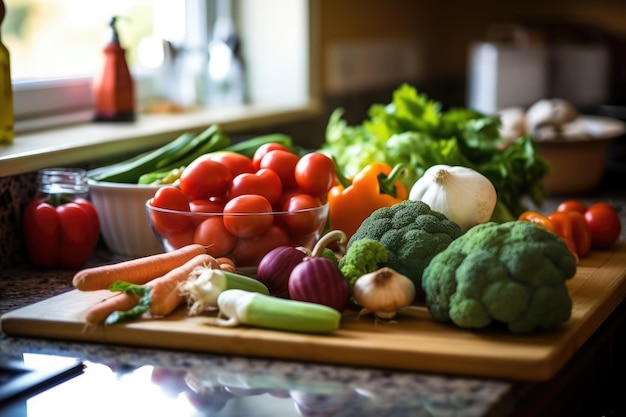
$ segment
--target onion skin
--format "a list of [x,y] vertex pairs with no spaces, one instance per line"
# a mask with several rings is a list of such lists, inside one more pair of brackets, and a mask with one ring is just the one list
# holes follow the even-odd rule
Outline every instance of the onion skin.
[[289,298],[289,281],[291,273],[295,266],[301,263],[307,255],[304,251],[295,247],[287,246],[280,246],[273,249],[264,256],[260,262],[257,269],[256,278],[266,285],[271,295],[283,298]]
[[291,299],[325,305],[335,309],[340,312],[344,311],[348,303],[349,295],[349,291],[347,282],[336,265],[330,259],[318,257],[307,257],[292,270],[289,280],[289,295]]

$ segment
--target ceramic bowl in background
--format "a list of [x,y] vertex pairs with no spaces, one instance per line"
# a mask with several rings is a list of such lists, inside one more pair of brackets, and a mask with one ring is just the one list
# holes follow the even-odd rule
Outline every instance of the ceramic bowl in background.
[[141,257],[164,252],[153,232],[146,214],[145,203],[147,199],[152,198],[160,186],[90,181],[90,198],[99,215],[101,233],[105,244],[112,253],[129,258]]
[[317,207],[287,212],[255,213],[239,213],[231,214],[203,212],[196,212],[169,210],[152,206],[150,200],[143,202],[154,234],[161,243],[163,250],[170,251],[192,243],[207,245],[209,254],[215,257],[225,256],[232,258],[238,268],[255,268],[266,253],[278,246],[300,246],[312,249],[323,233],[328,215],[328,204]]
[[547,193],[553,195],[575,194],[591,190],[599,185],[606,170],[608,158],[608,153],[611,143],[626,132],[626,124],[622,121],[610,118],[595,116],[580,116],[570,132],[566,131],[563,135],[548,139],[535,140],[537,150],[547,161],[550,165],[550,171],[544,179],[543,184]]

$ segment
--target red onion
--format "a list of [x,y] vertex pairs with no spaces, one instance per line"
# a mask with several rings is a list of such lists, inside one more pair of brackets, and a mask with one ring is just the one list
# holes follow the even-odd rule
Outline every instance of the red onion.
[[299,248],[288,246],[280,246],[273,249],[264,256],[260,262],[257,269],[256,278],[266,285],[271,295],[284,298],[289,298],[289,293],[288,284],[290,275],[293,269],[296,265],[300,264],[307,254],[304,248]]
[[311,302],[325,305],[333,308],[341,312],[346,308],[349,296],[347,281],[341,273],[338,266],[329,259],[318,257],[307,257],[292,270],[289,280],[289,295],[291,299],[301,301]]
[[329,259],[321,256],[328,243],[337,239],[341,243],[346,241],[346,235],[341,231],[331,231],[326,234],[315,246],[310,255],[305,257],[302,262],[295,266],[291,272],[288,283],[289,297],[294,300],[310,302],[321,304],[331,307],[341,312],[346,308],[349,297],[349,290],[347,282],[336,263]]

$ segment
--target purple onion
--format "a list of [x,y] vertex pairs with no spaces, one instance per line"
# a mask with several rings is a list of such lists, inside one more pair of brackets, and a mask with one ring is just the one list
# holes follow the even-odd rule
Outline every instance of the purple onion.
[[257,269],[256,278],[261,282],[266,285],[271,295],[284,298],[289,298],[289,281],[290,275],[295,266],[301,263],[307,254],[302,250],[298,248],[290,246],[280,246],[273,249],[264,256],[260,262]]
[[333,308],[340,312],[346,308],[349,297],[349,292],[346,280],[340,271],[337,265],[327,258],[317,257],[306,257],[302,262],[294,267],[289,278],[289,297],[294,300],[310,302],[325,305]]

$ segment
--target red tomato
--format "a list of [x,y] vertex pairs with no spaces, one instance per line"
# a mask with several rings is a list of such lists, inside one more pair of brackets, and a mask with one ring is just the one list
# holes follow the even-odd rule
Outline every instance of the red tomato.
[[255,194],[246,194],[234,198],[228,201],[225,206],[223,211],[224,215],[223,219],[226,229],[231,233],[239,237],[247,237],[258,236],[267,230],[273,223],[272,207],[269,201],[265,197]]
[[190,210],[193,212],[216,213],[222,212],[224,205],[220,202],[213,200],[209,200],[203,199],[201,200],[193,200],[189,202]]
[[260,235],[248,238],[242,238],[238,240],[233,251],[233,258],[237,267],[257,266],[263,257],[271,250],[279,246],[285,246],[289,244],[289,237],[285,230],[278,226],[273,225],[266,231]]
[[260,169],[267,168],[272,170],[277,173],[280,178],[284,190],[286,190],[297,187],[295,176],[295,168],[299,160],[299,156],[289,151],[281,150],[273,150],[264,155],[261,160],[259,165]]
[[620,235],[621,231],[621,222],[618,213],[613,207],[606,203],[595,203],[590,206],[584,215],[591,238],[592,247],[599,249],[605,249],[610,248],[616,242]]
[[255,173],[243,173],[234,178],[227,194],[229,199],[242,195],[249,194],[257,194],[267,198],[271,205],[276,204],[282,195],[282,184],[278,175],[273,170],[261,168]]
[[233,178],[242,173],[250,173],[255,171],[253,164],[252,159],[244,155],[235,152],[225,151],[219,151],[217,152],[213,152],[205,155],[206,158],[223,164],[229,169]]
[[[323,219],[319,218],[318,210],[312,210],[321,206],[319,199],[309,194],[299,194],[289,197],[283,204],[282,210],[291,214],[286,214],[281,216],[289,231],[293,235],[308,235],[319,230]],[[305,210],[298,213],[293,213],[300,210]]]
[[306,193],[316,196],[321,196],[326,195],[332,186],[335,180],[335,175],[336,171],[334,163],[331,158],[319,152],[312,152],[301,157],[295,167],[295,179],[298,187]]
[[204,220],[196,227],[193,240],[196,243],[206,246],[208,254],[214,257],[219,257],[227,255],[233,248],[237,241],[237,237],[229,232],[225,226],[221,216],[211,216]]
[[556,209],[557,212],[572,211],[576,211],[583,214],[587,211],[587,205],[583,202],[579,200],[572,199],[570,200],[566,200],[560,203]]
[[164,235],[167,241],[166,244],[172,249],[178,249],[193,243],[194,235],[194,227],[189,227],[179,232],[171,233]]
[[[190,212],[189,203],[187,197],[183,194],[181,190],[174,186],[163,186],[157,190],[150,204],[155,207],[171,210]],[[192,218],[189,216],[152,210],[151,215],[152,223],[154,227],[160,234],[165,235],[172,233],[180,232],[192,225]]]
[[252,159],[252,162],[254,170],[259,170],[260,166],[261,159],[269,152],[273,150],[280,150],[289,151],[289,149],[283,145],[279,143],[267,143],[260,146],[255,152]]
[[180,175],[180,190],[192,200],[201,199],[207,199],[210,197],[221,196],[226,192],[232,180],[232,176],[230,170],[224,165],[220,163],[204,157],[199,157],[187,166]]

